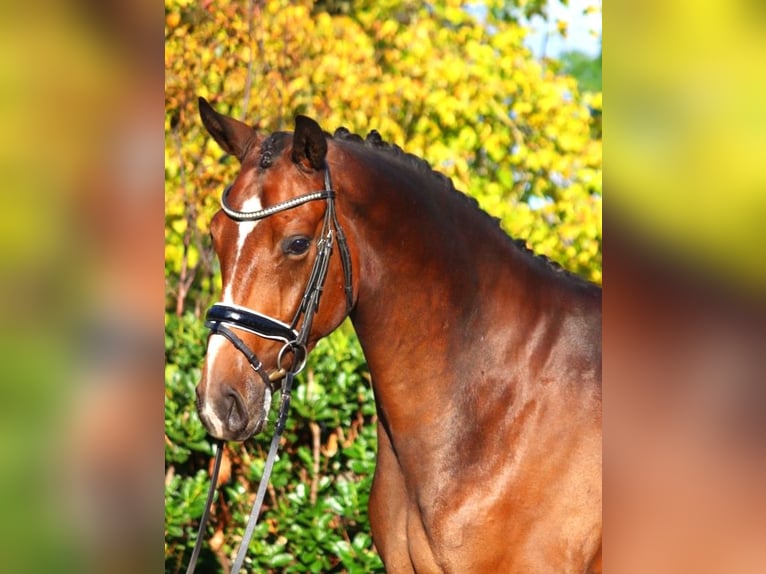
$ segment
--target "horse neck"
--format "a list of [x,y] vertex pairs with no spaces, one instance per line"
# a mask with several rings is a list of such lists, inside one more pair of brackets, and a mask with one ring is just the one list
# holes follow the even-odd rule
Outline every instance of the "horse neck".
[[515,300],[499,294],[502,289],[523,293],[529,269],[526,255],[520,252],[494,223],[455,191],[435,188],[440,182],[432,174],[389,170],[372,166],[357,173],[357,181],[347,183],[353,194],[352,228],[359,246],[358,299],[351,317],[370,367],[379,412],[393,434],[399,433],[444,445],[442,432],[451,413],[457,413],[466,387],[474,382],[475,355],[488,352],[482,346],[481,333],[492,332],[492,321],[498,321],[496,304],[502,300],[505,314],[513,315]]

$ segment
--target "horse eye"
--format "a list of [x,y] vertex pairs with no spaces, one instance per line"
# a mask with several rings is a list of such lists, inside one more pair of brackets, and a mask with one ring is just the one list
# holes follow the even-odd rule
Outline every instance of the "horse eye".
[[286,239],[283,243],[282,249],[285,254],[290,255],[302,255],[306,253],[311,246],[311,242],[310,238],[302,236],[295,236]]

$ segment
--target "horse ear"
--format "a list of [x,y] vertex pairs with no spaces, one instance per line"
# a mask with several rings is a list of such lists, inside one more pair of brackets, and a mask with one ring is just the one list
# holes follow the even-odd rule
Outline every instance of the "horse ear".
[[207,130],[224,151],[238,158],[241,162],[252,141],[257,137],[256,131],[246,124],[235,119],[216,112],[204,98],[200,97],[198,101],[201,120]]
[[327,151],[327,145],[324,133],[318,123],[312,119],[301,115],[295,117],[295,126],[292,151],[291,156],[294,163],[303,165],[317,170],[324,167],[324,162]]

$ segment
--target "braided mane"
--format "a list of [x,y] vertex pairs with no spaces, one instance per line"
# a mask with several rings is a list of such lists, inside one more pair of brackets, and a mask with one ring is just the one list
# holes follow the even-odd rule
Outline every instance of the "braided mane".
[[499,218],[491,216],[485,211],[481,209],[476,199],[456,189],[451,179],[442,173],[437,171],[425,160],[413,154],[406,152],[399,146],[385,141],[377,130],[371,130],[365,138],[351,132],[344,127],[340,127],[332,134],[332,138],[361,145],[368,148],[381,151],[397,159],[404,164],[421,173],[432,177],[446,193],[452,194],[479,212],[519,250],[543,264],[556,273],[591,285],[592,284],[580,276],[563,268],[560,264],[544,255],[538,254],[529,248],[525,240],[513,238],[503,229]]

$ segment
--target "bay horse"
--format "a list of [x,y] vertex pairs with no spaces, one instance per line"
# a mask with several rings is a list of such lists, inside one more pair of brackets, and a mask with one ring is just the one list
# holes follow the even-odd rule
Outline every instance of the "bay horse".
[[[278,132],[266,137],[247,124],[221,114],[200,97],[202,123],[220,146],[241,162],[240,172],[224,193],[221,210],[211,219],[210,232],[221,264],[223,293],[216,320],[226,322],[226,312],[239,337],[212,333],[197,393],[200,418],[214,438],[243,441],[264,427],[289,334],[300,326],[302,313],[314,313],[302,336],[307,352],[349,316],[367,359],[376,402],[378,450],[369,508],[372,537],[388,573],[577,573],[601,571],[601,288],[563,271],[511,239],[490,216],[424,161],[384,142],[375,130],[365,140],[341,128],[330,136],[311,118],[296,116],[294,133]],[[324,265],[320,301],[304,304],[324,245],[336,241]]]

